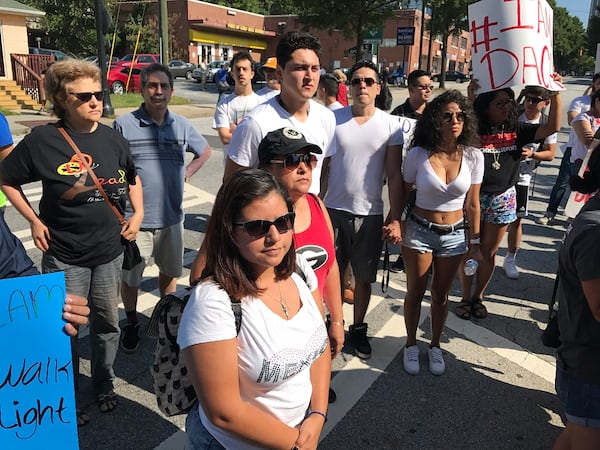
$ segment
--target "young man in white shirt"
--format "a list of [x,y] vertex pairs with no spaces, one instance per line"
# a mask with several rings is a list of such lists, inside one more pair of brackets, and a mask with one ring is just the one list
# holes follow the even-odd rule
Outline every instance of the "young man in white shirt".
[[[324,199],[330,215],[335,234],[336,258],[342,275],[350,263],[355,277],[354,306],[354,319],[349,328],[349,339],[358,357],[365,359],[371,357],[371,347],[367,337],[367,324],[365,319],[371,295],[371,285],[375,280],[382,247],[382,235],[397,245],[400,241],[399,207],[402,195],[402,182],[401,171],[403,136],[399,120],[375,106],[375,99],[380,94],[381,88],[377,67],[369,61],[358,61],[350,71],[350,81],[353,105],[335,111],[337,151],[326,164],[324,171],[328,174],[327,190]],[[383,227],[383,177],[387,178],[389,198],[391,209],[391,222]]]
[[245,51],[240,51],[234,55],[231,61],[232,73],[235,84],[233,93],[219,102],[214,114],[212,128],[217,130],[223,147],[224,159],[225,160],[233,131],[245,116],[256,106],[261,102],[259,95],[252,90],[252,79],[254,78],[253,63],[251,55]]
[[317,166],[313,171],[313,178],[310,192],[319,193],[322,161],[335,153],[335,120],[332,112],[318,102],[312,100],[317,90],[320,74],[320,57],[321,46],[318,39],[308,33],[295,31],[284,34],[276,48],[277,66],[277,75],[281,82],[281,90],[280,94],[259,105],[249,113],[234,131],[228,150],[224,176],[225,181],[233,172],[258,166],[258,146],[267,133],[283,127],[289,127],[300,131],[309,143],[319,146],[324,152],[318,156]]

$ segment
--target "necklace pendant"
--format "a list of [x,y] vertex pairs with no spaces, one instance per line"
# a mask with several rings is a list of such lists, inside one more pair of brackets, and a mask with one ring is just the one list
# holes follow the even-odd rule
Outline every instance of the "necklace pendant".
[[495,170],[499,170],[501,168],[501,164],[497,161],[494,161],[491,165],[491,167]]

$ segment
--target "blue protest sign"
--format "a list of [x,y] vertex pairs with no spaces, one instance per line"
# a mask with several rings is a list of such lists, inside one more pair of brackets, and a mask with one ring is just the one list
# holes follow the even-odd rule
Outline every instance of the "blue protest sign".
[[60,272],[37,276],[0,280],[0,447],[10,450],[52,448],[67,450],[78,449],[78,440],[70,339],[62,330],[64,323],[61,316],[66,293],[64,275]]
[[401,45],[414,45],[415,27],[397,27],[397,41],[396,45],[400,46]]

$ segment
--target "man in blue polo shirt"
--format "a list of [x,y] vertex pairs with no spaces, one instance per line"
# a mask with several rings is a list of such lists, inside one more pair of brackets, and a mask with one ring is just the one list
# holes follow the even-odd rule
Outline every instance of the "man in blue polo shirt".
[[[142,71],[140,78],[141,92],[144,102],[137,110],[117,118],[113,125],[129,142],[132,156],[142,183],[144,202],[144,216],[137,241],[143,261],[131,270],[124,270],[121,293],[127,320],[121,338],[121,348],[127,352],[135,352],[139,345],[139,325],[136,311],[138,292],[144,269],[151,256],[159,268],[158,284],[161,297],[175,291],[177,279],[182,274],[183,258],[183,198],[184,184],[204,163],[212,152],[206,140],[187,119],[168,110],[168,105],[173,95],[173,76],[165,66],[160,64],[151,64]],[[185,166],[185,152],[191,152],[195,158]]]

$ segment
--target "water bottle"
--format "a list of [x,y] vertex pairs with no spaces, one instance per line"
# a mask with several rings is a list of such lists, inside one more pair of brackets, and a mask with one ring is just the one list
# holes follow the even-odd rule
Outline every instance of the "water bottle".
[[469,277],[474,275],[477,271],[478,267],[478,262],[474,259],[469,259],[465,262],[464,267],[464,274]]

